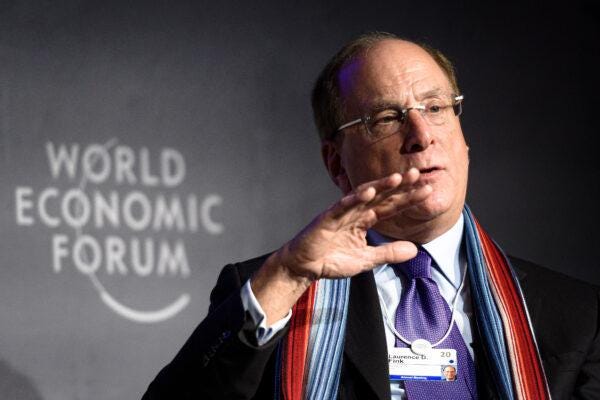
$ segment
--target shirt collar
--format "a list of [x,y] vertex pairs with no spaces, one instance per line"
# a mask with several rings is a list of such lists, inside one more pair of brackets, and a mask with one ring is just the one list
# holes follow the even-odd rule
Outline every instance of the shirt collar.
[[[460,247],[462,239],[464,226],[464,216],[461,214],[457,222],[447,231],[430,242],[422,245],[432,257],[439,269],[452,284],[460,284],[461,275],[459,258],[460,254]],[[385,236],[370,228],[367,235],[370,243],[376,246],[393,241],[393,239]],[[374,274],[378,274],[388,266],[388,264],[384,264],[373,269]]]

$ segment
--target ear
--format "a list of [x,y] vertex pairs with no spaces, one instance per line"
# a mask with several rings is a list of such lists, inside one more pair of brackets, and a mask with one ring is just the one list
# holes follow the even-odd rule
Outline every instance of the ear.
[[336,186],[341,190],[344,195],[348,194],[352,189],[351,185],[342,162],[339,149],[342,145],[342,141],[324,140],[321,146],[321,155],[330,177]]

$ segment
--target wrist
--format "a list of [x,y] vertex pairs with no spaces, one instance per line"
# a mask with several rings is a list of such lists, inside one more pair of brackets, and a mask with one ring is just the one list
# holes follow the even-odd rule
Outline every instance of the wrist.
[[298,299],[315,280],[306,275],[298,274],[287,266],[280,252],[281,250],[277,252],[273,253],[251,279],[250,284],[255,297],[267,316],[267,325],[269,325],[285,316],[294,305]]
[[271,254],[252,279],[253,291],[255,285],[260,286],[267,282],[276,283],[281,287],[287,287],[287,291],[303,293],[316,279],[316,275],[309,273],[305,273],[299,272],[297,268],[294,268],[293,263],[289,261],[289,250],[286,245],[277,251]]

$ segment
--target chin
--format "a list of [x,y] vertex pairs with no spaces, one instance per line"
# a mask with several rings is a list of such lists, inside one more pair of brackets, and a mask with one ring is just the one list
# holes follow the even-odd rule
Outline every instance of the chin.
[[444,196],[434,196],[435,195],[407,210],[406,214],[414,219],[425,221],[434,219],[450,211],[451,207],[451,202]]

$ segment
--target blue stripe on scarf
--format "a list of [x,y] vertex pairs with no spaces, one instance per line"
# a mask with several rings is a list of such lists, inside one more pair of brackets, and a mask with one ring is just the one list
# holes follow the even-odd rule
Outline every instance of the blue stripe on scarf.
[[321,280],[318,287],[308,352],[309,361],[307,364],[308,370],[306,398],[310,400],[333,399],[337,398],[339,383],[347,314],[347,307],[349,296],[350,278],[331,280]]
[[499,393],[501,398],[514,400],[511,371],[504,336],[504,327],[489,285],[489,278],[487,274],[485,261],[473,217],[469,208],[465,205],[463,213],[465,222],[465,230],[467,261],[472,294],[472,299],[475,304],[475,309],[477,314],[479,330],[483,340],[483,347],[486,351]]
[[[350,288],[350,278],[343,279],[324,279],[319,281],[314,306],[307,355],[307,373],[305,399],[323,400],[336,399],[338,394],[342,358]],[[274,393],[274,400],[282,399],[281,377],[283,360],[283,349],[285,340],[281,340],[277,347],[276,354]]]

